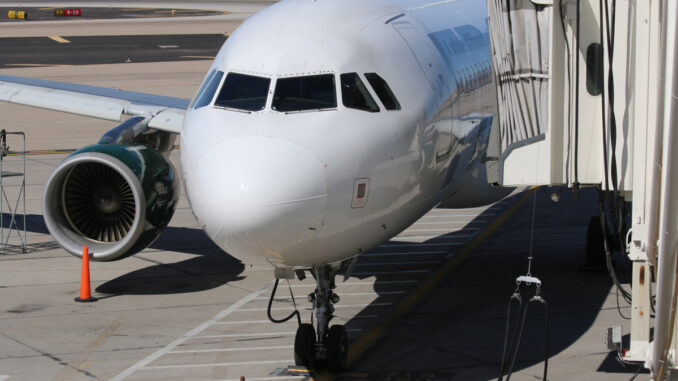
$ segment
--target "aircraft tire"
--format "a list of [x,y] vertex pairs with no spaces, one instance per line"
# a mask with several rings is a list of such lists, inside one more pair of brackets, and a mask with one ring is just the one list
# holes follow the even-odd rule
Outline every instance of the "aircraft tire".
[[348,347],[348,339],[346,331],[343,325],[335,325],[330,328],[326,338],[327,360],[326,364],[328,369],[329,370],[334,373],[342,372],[346,367],[347,363]]
[[299,326],[296,333],[295,338],[294,351],[295,365],[302,366],[309,368],[312,366],[314,355],[314,345],[316,341],[316,335],[315,330],[312,324],[303,323]]

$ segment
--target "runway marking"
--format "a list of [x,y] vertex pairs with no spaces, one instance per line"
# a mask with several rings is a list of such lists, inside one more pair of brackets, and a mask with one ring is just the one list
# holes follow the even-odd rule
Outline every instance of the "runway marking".
[[140,368],[146,370],[174,369],[185,368],[208,367],[238,366],[239,365],[261,365],[266,364],[287,363],[291,363],[295,361],[292,359],[287,359],[283,360],[276,360],[254,361],[235,362],[223,363],[194,364],[165,365],[151,366]]
[[170,49],[179,48],[179,46],[177,45],[158,45],[159,48],[164,49]]
[[286,349],[290,349],[295,347],[292,345],[286,345],[284,346],[276,346],[254,347],[230,348],[207,349],[187,350],[170,351],[169,353],[175,354],[190,353],[201,353],[224,352],[251,351],[252,350],[265,350]]
[[136,371],[143,368],[187,340],[189,338],[198,334],[215,322],[220,320],[227,316],[255,298],[271,289],[273,282],[270,282],[258,290],[248,295],[200,325],[152,354],[141,360],[117,376],[108,381],[119,381],[124,379],[132,374]]
[[59,43],[70,43],[70,41],[63,38],[59,36],[47,36],[48,38],[53,40]]
[[[532,196],[537,187],[533,187],[524,193],[501,213],[497,218],[490,223],[455,253],[449,260],[444,263],[434,272],[399,301],[389,313],[384,315],[383,319],[369,329],[359,338],[350,345],[347,363],[348,367],[367,351],[393,324],[399,320],[429,294],[466,259],[471,252],[484,242],[501,226],[523,206]],[[336,379],[336,375],[328,374],[321,374],[320,377],[323,381]]]

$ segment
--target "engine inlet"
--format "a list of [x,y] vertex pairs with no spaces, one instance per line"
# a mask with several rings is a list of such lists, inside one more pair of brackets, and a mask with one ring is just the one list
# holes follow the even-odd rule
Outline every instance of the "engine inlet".
[[113,168],[104,164],[96,162],[86,162],[73,167],[65,181],[62,189],[62,205],[65,216],[72,228],[90,239],[102,242],[116,242],[122,240],[130,231],[134,222],[136,205],[132,188],[121,174]]

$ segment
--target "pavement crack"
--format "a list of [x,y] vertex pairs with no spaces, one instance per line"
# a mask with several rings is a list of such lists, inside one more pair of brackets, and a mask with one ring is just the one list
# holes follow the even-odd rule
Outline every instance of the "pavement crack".
[[38,353],[43,357],[47,358],[54,361],[63,366],[70,368],[79,373],[93,379],[100,380],[97,376],[83,369],[78,368],[71,365],[66,361],[54,355],[29,345],[5,334],[6,333],[2,333],[2,336],[16,343],[32,350]]

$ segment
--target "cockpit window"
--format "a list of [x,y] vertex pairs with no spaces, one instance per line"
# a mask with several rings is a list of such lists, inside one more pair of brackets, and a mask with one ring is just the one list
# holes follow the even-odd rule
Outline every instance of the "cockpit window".
[[337,107],[335,79],[333,74],[318,75],[288,78],[278,78],[276,85],[272,105],[273,110],[281,112],[295,112],[313,110],[333,109]]
[[401,108],[400,104],[389,86],[384,79],[381,78],[378,74],[374,73],[365,73],[365,77],[368,81],[381,101],[384,106],[387,110],[400,110]]
[[340,75],[341,84],[342,100],[345,107],[371,112],[378,112],[379,108],[360,78],[357,73],[348,73]]
[[216,99],[214,106],[250,112],[263,110],[266,104],[270,83],[270,78],[248,75],[237,73],[228,73],[223,85]]
[[223,76],[223,72],[215,70],[212,70],[206,77],[196,95],[190,107],[196,109],[206,106],[210,104],[219,85]]

